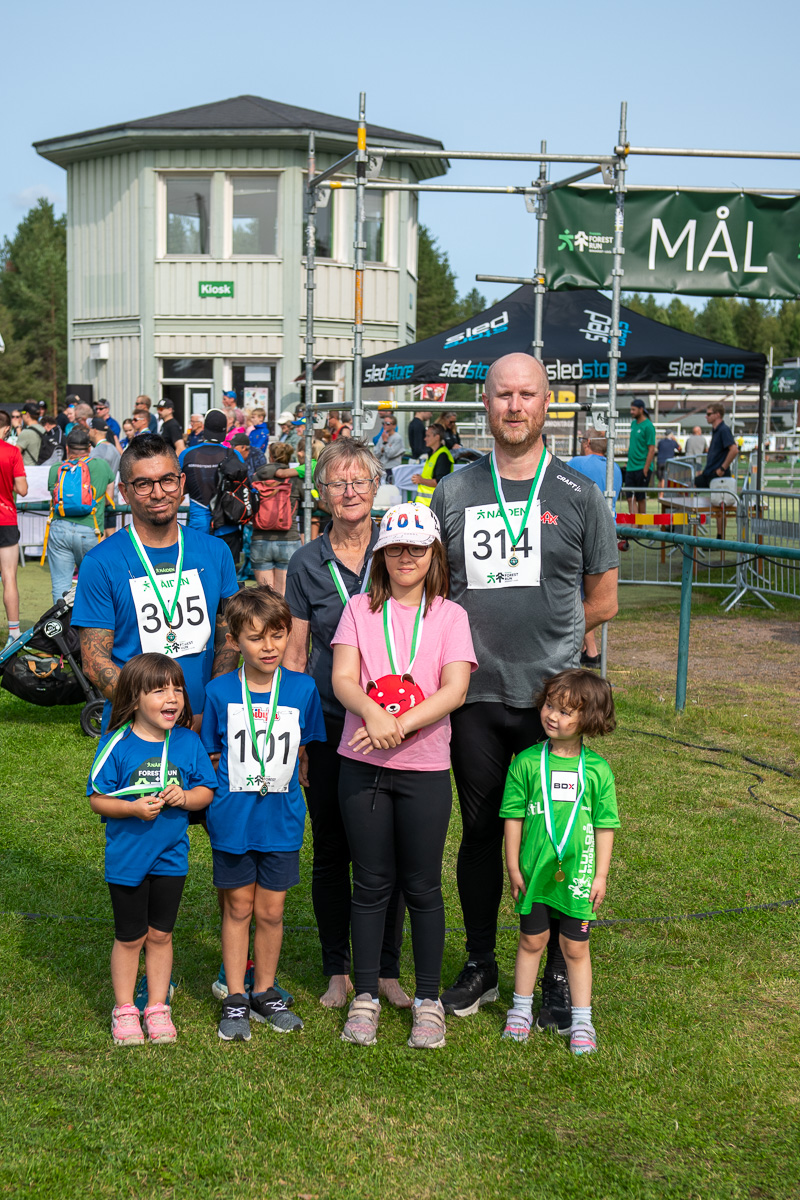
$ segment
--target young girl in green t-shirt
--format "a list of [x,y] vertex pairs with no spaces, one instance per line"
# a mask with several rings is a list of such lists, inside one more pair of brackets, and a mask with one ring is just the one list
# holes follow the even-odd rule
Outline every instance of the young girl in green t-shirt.
[[515,909],[520,916],[520,939],[516,958],[513,1006],[508,1011],[503,1037],[525,1042],[532,1024],[532,999],[542,953],[549,939],[550,913],[560,917],[560,945],[565,958],[572,1001],[571,1052],[577,1055],[596,1052],[596,1037],[591,1014],[592,975],[589,948],[590,925],[605,896],[615,828],[619,826],[613,775],[607,761],[583,745],[583,735],[596,736],[611,732],[616,724],[610,684],[588,671],[572,669],[545,679],[536,702],[548,740],[522,752],[515,758],[508,773],[500,815],[505,818],[505,854]]

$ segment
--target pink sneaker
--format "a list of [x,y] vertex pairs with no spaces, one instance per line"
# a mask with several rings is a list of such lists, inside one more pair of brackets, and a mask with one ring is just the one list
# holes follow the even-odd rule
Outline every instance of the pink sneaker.
[[165,1004],[155,1004],[146,1008],[144,1012],[144,1021],[148,1037],[151,1043],[174,1043],[177,1039],[177,1032],[171,1018],[170,1006]]
[[112,1036],[115,1045],[140,1045],[144,1043],[144,1036],[141,1028],[139,1011],[134,1004],[113,1007],[111,1024]]

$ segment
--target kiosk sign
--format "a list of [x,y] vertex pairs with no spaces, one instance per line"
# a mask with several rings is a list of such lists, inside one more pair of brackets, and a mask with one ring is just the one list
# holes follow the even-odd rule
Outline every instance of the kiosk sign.
[[234,294],[234,283],[231,281],[227,282],[209,281],[201,281],[199,284],[199,294],[200,298],[233,298]]

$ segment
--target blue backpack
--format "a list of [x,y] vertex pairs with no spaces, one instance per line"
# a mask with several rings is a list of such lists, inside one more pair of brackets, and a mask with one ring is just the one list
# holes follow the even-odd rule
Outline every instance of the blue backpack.
[[97,502],[96,492],[92,482],[87,457],[76,461],[67,461],[59,466],[51,499],[51,507],[46,526],[41,564],[45,562],[50,526],[54,516],[69,518],[79,518],[91,515],[99,542],[102,536],[96,518]]

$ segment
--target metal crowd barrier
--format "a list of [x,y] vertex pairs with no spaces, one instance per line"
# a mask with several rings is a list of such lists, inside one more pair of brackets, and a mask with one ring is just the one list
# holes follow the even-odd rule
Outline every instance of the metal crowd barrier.
[[746,488],[740,496],[737,517],[737,540],[770,547],[770,555],[738,555],[736,575],[732,592],[723,604],[726,610],[736,604],[748,593],[758,598],[768,607],[774,607],[767,598],[768,595],[800,599],[800,570],[795,562],[775,556],[775,550],[782,548],[796,550],[800,544],[800,494],[787,491],[767,490],[756,491]]

